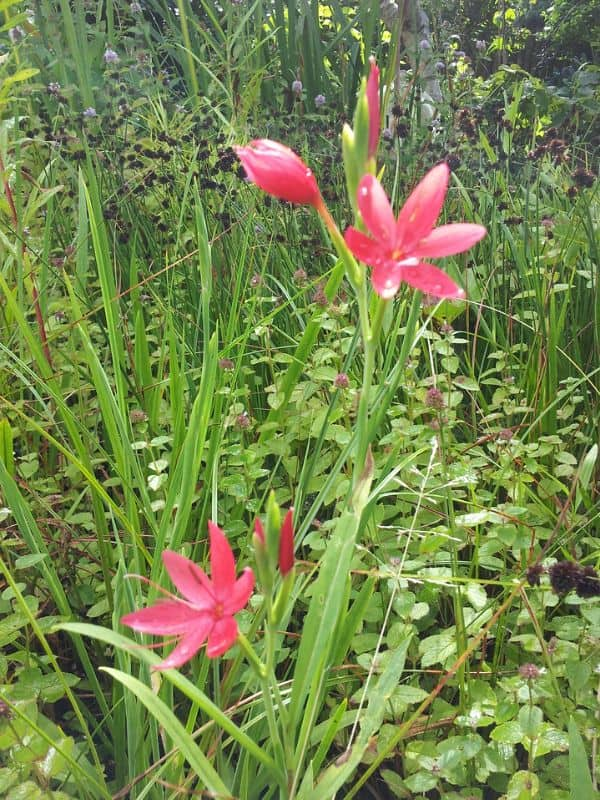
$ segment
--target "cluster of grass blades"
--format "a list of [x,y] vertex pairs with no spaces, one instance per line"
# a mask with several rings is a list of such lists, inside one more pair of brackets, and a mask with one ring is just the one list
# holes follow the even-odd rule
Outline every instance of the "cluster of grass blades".
[[[275,797],[281,776],[257,682],[237,649],[217,663],[201,655],[187,671],[156,674],[159,655],[123,633],[120,616],[157,598],[156,585],[167,585],[159,553],[169,547],[205,564],[207,520],[219,520],[244,563],[251,558],[251,527],[273,489],[280,503],[297,507],[298,577],[276,646],[277,685],[296,737],[296,771],[288,781],[292,797],[370,796],[569,800],[595,797],[596,783],[587,756],[594,741],[598,615],[596,602],[525,581],[530,567],[569,559],[590,567],[598,562],[597,438],[599,377],[598,192],[575,168],[593,158],[581,143],[567,162],[549,148],[530,159],[521,84],[502,97],[502,117],[519,128],[513,137],[491,116],[475,141],[461,134],[464,117],[445,105],[448,134],[420,123],[416,85],[381,156],[385,183],[399,204],[429,161],[460,152],[444,212],[449,220],[481,221],[489,229],[474,258],[456,257],[447,267],[467,287],[467,304],[438,306],[404,291],[387,315],[376,361],[370,429],[375,472],[362,518],[339,516],[349,492],[363,354],[356,326],[357,310],[336,260],[308,211],[265,199],[243,181],[230,145],[264,133],[293,145],[314,167],[340,226],[350,222],[336,140],[342,115],[349,116],[369,52],[389,53],[371,3],[188,3],[107,4],[97,13],[80,4],[40,0],[35,35],[17,2],[1,5],[7,27],[26,31],[4,63],[0,149],[3,191],[0,206],[0,610],[0,793],[9,798],[174,798],[202,791],[243,798]],[[246,636],[262,639],[259,596],[239,619]],[[317,615],[313,597],[330,584],[339,587]],[[345,613],[343,627],[331,641],[326,622]],[[301,76],[302,96],[295,100],[289,85]],[[106,63],[107,47],[119,54],[119,63]]]

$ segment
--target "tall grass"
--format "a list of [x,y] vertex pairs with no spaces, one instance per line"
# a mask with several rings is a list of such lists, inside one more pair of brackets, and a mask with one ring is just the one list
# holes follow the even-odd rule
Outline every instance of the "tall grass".
[[[303,211],[274,204],[267,208],[250,187],[226,174],[216,191],[204,183],[216,168],[210,137],[241,141],[263,124],[267,107],[290,110],[289,84],[301,78],[305,94],[289,128],[303,122],[295,146],[315,158],[336,154],[324,136],[310,139],[314,97],[321,92],[350,114],[367,55],[381,49],[376,4],[284,3],[219,4],[151,1],[141,20],[128,17],[121,44],[120,7],[109,2],[91,23],[80,4],[41,2],[40,37],[56,53],[23,50],[41,72],[40,87],[58,79],[66,96],[56,119],[78,142],[44,151],[44,131],[25,137],[21,117],[37,124],[37,96],[15,98],[15,123],[4,120],[0,145],[18,220],[1,206],[0,491],[10,519],[0,551],[9,604],[26,618],[25,648],[65,692],[64,723],[80,749],[58,746],[69,768],[63,784],[82,797],[168,798],[203,787],[219,796],[272,797],[285,779],[253,676],[237,651],[219,663],[198,657],[188,679],[178,672],[151,673],[160,656],[121,633],[119,617],[155,598],[165,579],[160,553],[170,547],[205,563],[207,519],[222,523],[244,562],[250,558],[250,527],[274,489],[280,504],[296,504],[299,576],[273,652],[297,768],[290,782],[298,797],[329,797],[345,785],[350,797],[427,722],[469,710],[484,669],[499,677],[518,663],[510,633],[526,625],[552,668],[542,627],[554,612],[542,602],[525,603],[518,579],[537,556],[574,554],[597,560],[596,439],[598,419],[597,189],[566,197],[569,169],[548,160],[522,166],[515,141],[503,137],[504,163],[480,149],[481,170],[461,169],[453,177],[446,217],[486,223],[488,235],[471,262],[458,257],[449,267],[466,282],[470,302],[457,310],[423,306],[420,299],[404,292],[384,321],[385,337],[375,359],[373,408],[367,437],[375,454],[375,477],[362,516],[338,516],[350,492],[360,377],[364,361],[341,263],[314,241],[319,233]],[[134,97],[135,114],[120,117],[103,90],[128,77],[108,75],[101,55],[110,43],[125,61],[128,41],[143,42],[159,68],[173,72],[167,91],[150,78],[148,96]],[[385,178],[397,199],[406,195],[428,154],[398,143],[387,158]],[[572,773],[581,770],[583,742],[570,724],[557,673],[551,671],[552,722],[570,733]],[[158,149],[166,134],[176,140],[168,167],[130,167],[135,146]],[[399,684],[415,690],[420,699],[389,716],[390,698]],[[168,188],[133,193],[152,170],[173,172]],[[51,358],[45,354],[30,284],[36,278]],[[49,730],[11,701],[18,718],[51,745]],[[245,632],[261,641],[259,605],[240,619]],[[97,133],[81,124],[82,110],[105,105]],[[443,409],[426,404],[430,387],[442,388]],[[368,768],[360,764],[383,729],[382,743]],[[340,223],[348,221],[348,205],[337,197],[333,210]],[[220,123],[205,134],[199,126],[209,113]],[[489,637],[497,645],[489,662],[481,651]],[[47,615],[60,624],[60,635],[42,623]],[[32,598],[44,600],[44,613],[31,612]],[[516,120],[518,100],[512,99],[505,111]],[[424,649],[440,655],[423,668]],[[10,662],[21,647],[8,640]],[[329,189],[343,183],[334,168]],[[304,626],[302,645],[296,648],[294,634]]]

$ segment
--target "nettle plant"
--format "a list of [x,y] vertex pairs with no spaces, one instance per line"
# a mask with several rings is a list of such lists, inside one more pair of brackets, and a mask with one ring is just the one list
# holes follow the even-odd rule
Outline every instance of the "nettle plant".
[[[342,234],[328,209],[312,171],[296,153],[280,143],[263,139],[235,148],[248,180],[278,199],[312,207],[322,221],[339,258],[323,291],[331,299],[345,276],[356,296],[363,357],[362,385],[358,394],[354,433],[342,453],[351,474],[347,495],[333,523],[326,550],[314,572],[299,579],[295,567],[293,509],[283,519],[273,496],[268,500],[264,524],[257,519],[252,539],[256,571],[246,567],[236,579],[235,558],[223,530],[209,521],[210,579],[200,566],[171,550],[162,551],[162,561],[181,597],[150,583],[152,600],[159,590],[163,599],[122,616],[121,623],[141,633],[166,636],[175,646],[164,660],[121,634],[90,626],[68,624],[63,629],[94,636],[118,648],[121,666],[136,657],[151,669],[151,687],[124,669],[105,669],[145,705],[173,746],[187,761],[193,770],[192,784],[220,796],[307,798],[329,797],[351,778],[383,723],[390,695],[403,673],[411,636],[401,631],[394,648],[381,654],[386,666],[376,680],[371,672],[358,710],[347,710],[348,697],[332,708],[327,693],[337,667],[343,664],[372,597],[374,579],[366,579],[357,591],[353,591],[350,567],[387,481],[374,485],[375,467],[370,448],[396,393],[414,343],[426,333],[420,322],[421,298],[415,295],[403,324],[403,345],[391,381],[377,383],[377,351],[393,311],[394,298],[403,282],[434,298],[461,299],[465,293],[448,275],[425,260],[465,252],[486,235],[484,226],[459,223],[435,227],[448,187],[450,170],[444,162],[434,167],[416,187],[396,217],[377,175],[376,157],[380,131],[379,70],[372,59],[369,77],[362,82],[353,123],[342,131],[343,162],[354,223]],[[193,682],[177,670],[196,655],[206,642],[207,659],[217,659],[237,645],[214,700],[201,689],[207,682],[208,664],[205,658]],[[354,720],[344,753],[333,763],[326,765],[329,748],[350,713]],[[308,609],[293,637],[285,637],[297,599],[309,597]],[[188,699],[186,725],[174,713],[173,687]],[[191,735],[198,711],[211,721]],[[233,714],[221,711],[236,693],[244,698],[235,704]],[[427,697],[401,730],[407,730],[427,705]]]

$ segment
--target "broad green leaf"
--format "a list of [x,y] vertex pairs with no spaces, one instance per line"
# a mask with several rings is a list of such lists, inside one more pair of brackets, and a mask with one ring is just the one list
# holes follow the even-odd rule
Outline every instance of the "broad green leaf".
[[511,777],[506,795],[507,800],[533,800],[540,797],[539,792],[540,787],[538,778],[536,774],[524,770],[516,773]]

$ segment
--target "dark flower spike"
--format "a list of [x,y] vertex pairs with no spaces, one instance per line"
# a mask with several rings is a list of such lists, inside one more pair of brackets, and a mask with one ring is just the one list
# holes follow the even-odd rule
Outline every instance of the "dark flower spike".
[[580,567],[580,573],[577,577],[575,583],[575,590],[579,597],[584,598],[590,598],[600,596],[600,578],[596,570],[590,565],[585,567]]
[[569,561],[560,561],[549,567],[548,572],[553,591],[559,595],[563,595],[575,589],[577,581],[581,572],[581,568],[577,563]]

